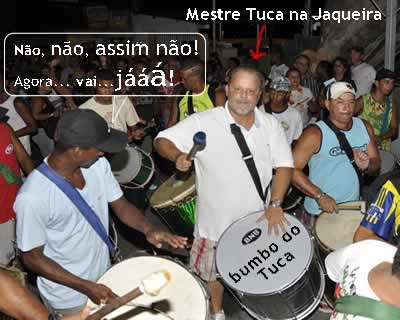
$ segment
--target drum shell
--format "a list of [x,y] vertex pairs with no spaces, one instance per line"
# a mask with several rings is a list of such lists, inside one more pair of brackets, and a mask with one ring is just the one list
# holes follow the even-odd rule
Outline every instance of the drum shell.
[[279,292],[269,295],[248,295],[241,293],[235,293],[239,299],[253,316],[257,317],[261,315],[261,319],[286,319],[303,319],[311,313],[319,302],[322,295],[325,282],[323,272],[317,258],[313,258],[308,268],[299,279],[296,280],[285,289]]
[[195,178],[194,174],[184,181],[177,180],[175,175],[173,175],[162,184],[153,194],[149,200],[153,210],[168,227],[173,232],[180,235],[193,239],[196,199]]
[[193,238],[194,229],[194,225],[189,222],[186,216],[186,214],[182,209],[177,206],[169,206],[171,207],[157,208],[153,208],[153,210],[167,226],[172,232],[178,235],[187,237],[191,239]]
[[[321,263],[323,266],[327,256],[336,249],[343,247],[352,243],[353,236],[362,219],[362,215],[365,210],[365,203],[362,201],[354,201],[340,204],[346,206],[359,206],[360,210],[352,210],[340,209],[337,215],[333,213],[333,214],[322,213],[318,218],[312,230],[313,236],[316,243],[316,254],[320,257]],[[336,283],[331,280],[327,275],[325,278],[325,299],[329,306],[334,308],[336,299],[335,297]],[[323,231],[334,231],[334,236],[328,239],[324,233],[323,235]],[[326,229],[322,228],[322,222],[324,222]],[[349,218],[344,219],[345,215]],[[338,224],[334,222],[338,220]],[[318,235],[318,231],[320,232],[320,236]]]
[[[325,288],[324,297],[326,301],[331,308],[334,308],[336,299],[335,297],[336,283],[333,281],[326,275],[325,278]],[[315,236],[316,241],[318,245],[317,246],[316,250],[317,250],[316,254],[318,255],[323,265],[326,258],[333,250],[332,250],[328,248],[319,240],[317,236]]]
[[117,154],[110,155],[108,156],[113,174],[121,186],[130,189],[144,188],[149,183],[153,176],[154,172],[154,163],[150,155],[138,147],[127,146],[124,150]]

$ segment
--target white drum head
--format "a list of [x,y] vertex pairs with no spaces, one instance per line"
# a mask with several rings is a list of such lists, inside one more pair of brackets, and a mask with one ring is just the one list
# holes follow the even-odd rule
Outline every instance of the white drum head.
[[381,162],[380,175],[382,175],[389,172],[393,170],[395,166],[396,160],[395,156],[390,152],[380,150],[379,153],[380,151]]
[[142,156],[139,151],[132,147],[128,146],[128,147],[119,153],[113,156],[111,163],[111,168],[114,175],[117,181],[121,184],[130,182],[136,177],[140,170],[142,162]]
[[[181,320],[203,320],[208,319],[208,301],[204,289],[198,280],[183,266],[171,260],[164,258],[152,256],[139,256],[124,261],[115,265],[100,278],[98,282],[107,286],[120,296],[125,294],[139,286],[142,280],[154,272],[162,270],[167,270],[171,276],[171,280],[169,284],[161,290],[159,295],[154,297],[143,295],[133,300],[134,304],[149,306],[153,303],[159,309],[169,316],[129,306],[123,306],[105,317],[108,319],[160,320],[180,319]],[[88,306],[97,306],[89,299]]]
[[349,202],[341,205],[356,206],[360,206],[361,210],[339,210],[338,214],[334,213],[322,213],[318,218],[315,225],[315,233],[318,239],[322,244],[324,246],[331,251],[339,249],[353,243],[353,237],[363,218],[365,211],[365,202],[361,201],[354,202]]
[[259,222],[256,221],[263,213],[259,212],[249,215],[233,223],[223,234],[219,240],[216,252],[216,263],[219,274],[230,287],[240,292],[250,295],[268,295],[289,287],[303,275],[310,263],[313,255],[313,246],[308,231],[295,217],[285,214],[286,219],[290,222],[290,226],[286,226],[287,242],[283,241],[282,230],[277,237],[273,231],[268,236],[268,223],[265,219]]

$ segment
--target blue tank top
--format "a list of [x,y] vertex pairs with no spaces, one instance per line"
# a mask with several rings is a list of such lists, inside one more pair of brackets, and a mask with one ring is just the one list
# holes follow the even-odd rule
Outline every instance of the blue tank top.
[[[311,182],[334,199],[338,203],[359,200],[360,193],[358,177],[344,150],[340,148],[339,142],[335,134],[322,120],[315,124],[320,128],[322,134],[321,141],[321,146],[319,152],[313,155],[309,162],[309,178]],[[350,130],[343,131],[351,147],[361,150],[365,152],[370,140],[367,129],[361,119],[353,118],[353,124]],[[306,197],[304,204],[306,211],[314,215],[319,215],[321,212],[317,203],[313,198]]]

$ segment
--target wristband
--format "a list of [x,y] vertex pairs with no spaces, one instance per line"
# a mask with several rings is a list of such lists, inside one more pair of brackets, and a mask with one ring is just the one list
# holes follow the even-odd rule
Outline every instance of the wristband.
[[272,200],[270,204],[270,207],[275,208],[281,208],[282,206],[282,201],[280,200]]
[[323,192],[319,193],[316,197],[315,195],[314,200],[318,203],[320,199],[326,196],[327,194]]

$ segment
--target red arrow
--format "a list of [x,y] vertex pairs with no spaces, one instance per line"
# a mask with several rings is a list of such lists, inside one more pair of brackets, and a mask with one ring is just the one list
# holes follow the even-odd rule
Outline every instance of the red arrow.
[[262,25],[261,29],[258,36],[256,47],[256,52],[254,52],[251,48],[250,51],[249,51],[252,58],[252,59],[257,60],[262,57],[265,56],[266,56],[267,53],[266,52],[262,52],[260,53],[259,51],[262,39],[262,36],[266,28],[266,25]]

